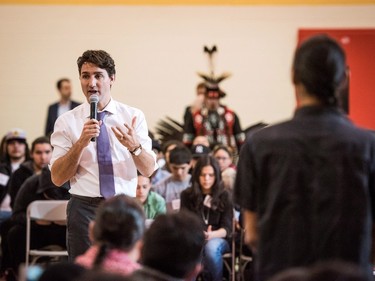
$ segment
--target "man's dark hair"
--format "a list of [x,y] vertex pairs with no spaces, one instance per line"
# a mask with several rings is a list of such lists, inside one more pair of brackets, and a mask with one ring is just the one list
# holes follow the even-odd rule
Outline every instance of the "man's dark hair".
[[347,70],[345,53],[341,46],[333,39],[325,35],[317,35],[303,42],[297,49],[294,57],[293,66],[293,84],[302,84],[308,93],[315,96],[326,105],[331,105],[335,106],[338,104],[337,95],[346,78],[346,68]]
[[183,146],[183,147],[178,146],[173,149],[170,152],[169,160],[170,164],[182,165],[183,164],[188,164],[190,163],[192,159],[192,155],[190,151],[187,147]]
[[98,254],[94,262],[94,267],[100,268],[109,250],[114,249],[120,249],[124,251],[129,251],[134,247],[135,243],[141,239],[143,235],[145,227],[145,219],[143,209],[136,199],[123,194],[120,194],[104,201],[98,208],[97,211],[93,233],[95,241],[100,245]]
[[56,84],[57,89],[60,90],[62,86],[63,81],[64,82],[66,82],[70,83],[70,79],[66,78],[61,78],[63,79],[59,79]]
[[49,138],[45,136],[42,136],[37,138],[32,142],[31,149],[31,153],[33,153],[36,145],[38,144],[42,144],[46,143],[50,144],[50,140]]
[[195,267],[201,260],[201,254],[205,239],[202,225],[198,218],[194,215],[185,211],[180,211],[179,213],[163,215],[159,215],[151,225],[144,237],[144,245],[142,249],[141,262],[146,266],[159,271],[165,274],[178,278],[183,278],[193,271]]
[[77,63],[79,71],[79,74],[81,74],[82,65],[85,63],[91,63],[99,67],[100,68],[105,69],[110,77],[116,74],[115,65],[114,61],[110,55],[106,52],[102,50],[86,50],[82,55],[82,56],[78,58]]

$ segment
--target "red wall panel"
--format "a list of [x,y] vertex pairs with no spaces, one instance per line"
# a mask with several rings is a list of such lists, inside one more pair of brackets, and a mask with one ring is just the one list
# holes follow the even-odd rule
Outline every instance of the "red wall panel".
[[347,56],[347,61],[350,71],[349,96],[349,117],[358,125],[370,129],[375,130],[375,116],[374,112],[375,102],[375,29],[300,29],[298,33],[298,43],[313,35],[324,33],[336,39],[343,47]]

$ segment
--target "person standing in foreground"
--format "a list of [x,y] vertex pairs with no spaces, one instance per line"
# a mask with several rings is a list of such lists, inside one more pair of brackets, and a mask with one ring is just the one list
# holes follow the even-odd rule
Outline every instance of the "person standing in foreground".
[[[157,167],[156,162],[156,157],[151,148],[151,140],[148,135],[148,129],[144,115],[140,110],[120,103],[111,98],[111,89],[115,79],[115,63],[109,54],[102,50],[88,50],[77,60],[82,90],[88,101],[57,118],[54,132],[51,136],[51,142],[54,148],[51,164],[52,180],[58,187],[70,180],[71,190],[70,188],[71,198],[68,205],[67,213],[68,246],[69,260],[73,261],[75,257],[84,253],[90,246],[88,231],[89,222],[94,219],[96,209],[100,202],[106,198],[119,194],[125,194],[135,198],[137,181],[137,171],[146,176],[150,176]],[[100,150],[105,144],[97,144],[101,138],[100,134],[108,135],[106,143],[109,147],[103,151],[111,154],[104,170],[98,170],[102,168]],[[98,116],[104,114],[99,121],[95,119],[90,119],[90,107],[89,100],[92,95],[98,95]],[[108,178],[103,182],[103,174]]]
[[372,273],[371,261],[372,226],[375,214],[375,136],[369,132],[356,127],[338,107],[338,94],[347,77],[345,53],[336,41],[324,35],[318,35],[302,43],[296,51],[294,58],[292,75],[296,94],[297,106],[294,116],[291,120],[260,130],[251,136],[244,145],[240,154],[234,195],[236,201],[244,210],[245,240],[252,248],[257,262],[256,269],[258,280],[267,280],[278,272],[293,267],[312,265],[324,261],[340,260],[357,264],[369,277]]

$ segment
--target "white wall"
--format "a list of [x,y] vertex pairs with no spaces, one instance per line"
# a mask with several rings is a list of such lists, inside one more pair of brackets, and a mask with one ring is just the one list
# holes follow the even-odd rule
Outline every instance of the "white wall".
[[196,84],[200,81],[195,71],[208,72],[207,59],[203,52],[203,46],[217,44],[219,51],[217,57],[217,72],[229,71],[234,75],[221,84],[228,95],[223,101],[237,112],[244,128],[259,121],[271,123],[290,117],[294,108],[293,90],[290,81],[290,66],[299,28],[375,28],[375,5],[341,6],[111,6],[48,6],[0,5],[0,86],[1,108],[0,136],[14,126],[26,129],[30,141],[43,133],[47,106],[58,98],[54,83],[60,77],[70,77],[73,81],[73,98],[83,102],[75,60],[87,49],[103,49],[109,52],[115,60],[117,68],[117,80],[113,88],[113,97],[118,100],[143,109],[152,131],[159,118],[167,115],[181,122],[184,108],[194,97]]

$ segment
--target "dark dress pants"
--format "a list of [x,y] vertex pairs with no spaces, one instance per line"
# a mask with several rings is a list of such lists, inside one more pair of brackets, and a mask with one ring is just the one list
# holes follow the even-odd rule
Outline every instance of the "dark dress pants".
[[69,261],[73,262],[77,256],[81,255],[91,246],[91,242],[89,238],[89,226],[91,220],[92,222],[95,218],[95,214],[96,210],[100,203],[104,201],[104,199],[100,197],[94,198],[72,195],[67,207],[67,246],[69,258]]

